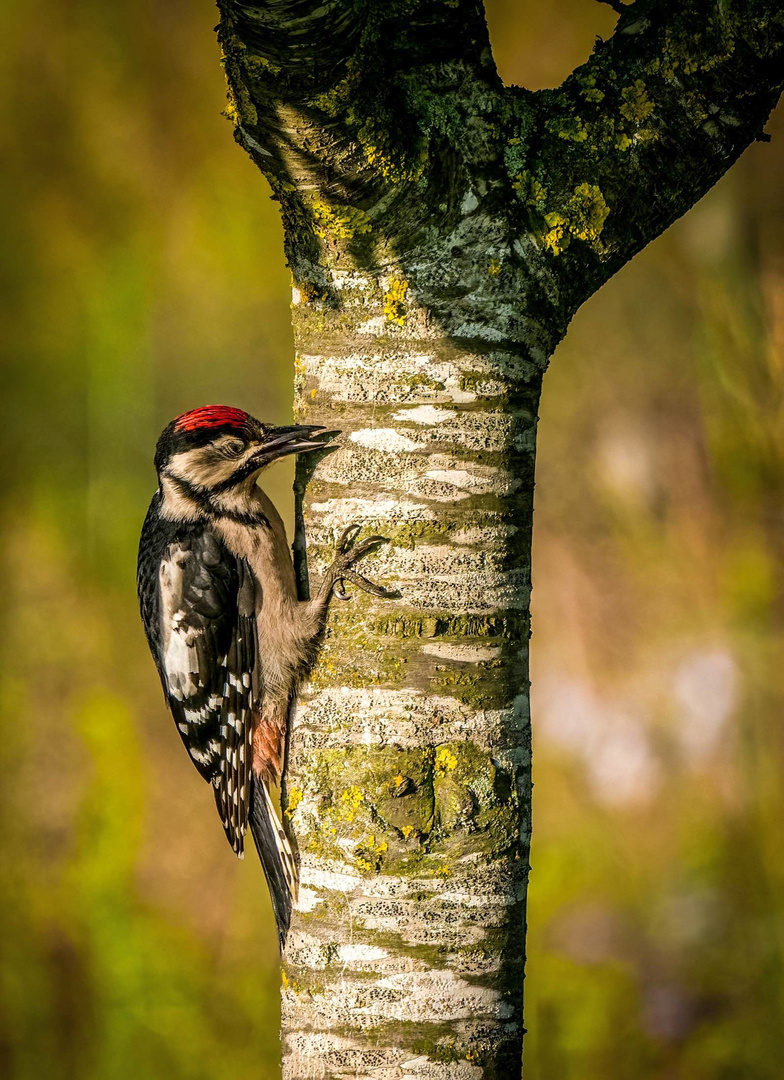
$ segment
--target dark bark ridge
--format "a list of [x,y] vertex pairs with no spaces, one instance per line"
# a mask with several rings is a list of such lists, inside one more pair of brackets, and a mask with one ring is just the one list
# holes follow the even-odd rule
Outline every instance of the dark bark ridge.
[[494,66],[482,4],[474,0],[271,0],[256,4],[220,0],[219,34],[235,137],[264,173],[281,208],[294,290],[297,414],[345,433],[311,478],[298,474],[298,551],[316,570],[328,563],[333,533],[355,519],[393,540],[375,565],[404,595],[394,602],[363,596],[332,613],[320,665],[299,706],[289,746],[287,817],[300,848],[303,889],[284,960],[284,1077],[412,1076],[509,1079],[520,1074],[525,908],[530,839],[529,598],[536,423],[542,375],[575,310],[621,266],[698,200],[760,133],[784,83],[784,16],[773,2],[638,1],[620,11],[616,33],[557,89],[533,93],[501,84]]

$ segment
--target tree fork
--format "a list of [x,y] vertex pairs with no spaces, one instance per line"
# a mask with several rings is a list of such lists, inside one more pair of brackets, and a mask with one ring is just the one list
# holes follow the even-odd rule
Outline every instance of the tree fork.
[[638,0],[620,12],[616,33],[556,90],[533,93],[501,85],[493,63],[482,6],[477,0],[267,0],[254,4],[220,0],[220,36],[236,138],[262,170],[281,206],[293,291],[298,416],[343,431],[337,450],[297,480],[300,573],[305,535],[311,571],[324,571],[334,539],[350,522],[390,537],[372,569],[403,594],[395,602],[356,592],[352,604],[334,605],[321,660],[295,714],[289,748],[286,815],[301,855],[302,890],[284,958],[283,1027],[285,1077],[517,1078],[521,1061],[525,908],[530,832],[530,739],[528,693],[530,563],[536,418],[542,374],[573,313],[607,278],[703,195],[762,129],[784,81],[784,18],[775,3],[677,3]]

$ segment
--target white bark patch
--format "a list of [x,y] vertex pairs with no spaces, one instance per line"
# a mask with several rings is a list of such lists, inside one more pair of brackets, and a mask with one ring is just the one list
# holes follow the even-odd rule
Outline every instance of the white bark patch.
[[498,750],[502,742],[502,733],[522,732],[528,721],[527,700],[521,695],[512,708],[501,710],[477,710],[456,699],[442,695],[427,695],[417,690],[366,689],[343,688],[323,690],[312,696],[301,698],[292,721],[292,730],[308,749],[333,749],[351,745],[381,746],[388,741],[390,730],[394,732],[394,744],[403,747],[441,744],[470,738],[480,748]]
[[465,546],[454,546],[421,543],[412,548],[399,547],[395,548],[390,547],[380,552],[374,564],[380,573],[406,579],[420,578],[424,575],[452,578],[457,575],[497,573],[499,583],[503,578],[503,552],[491,549],[473,550]]
[[330,529],[341,529],[348,523],[356,521],[385,521],[394,520],[398,522],[421,520],[432,520],[437,516],[426,504],[405,499],[387,499],[380,497],[376,499],[361,499],[357,498],[333,499],[328,502],[315,502],[311,504],[313,513],[319,517],[323,527]]
[[360,325],[357,329],[358,334],[362,334],[372,336],[380,336],[384,334],[387,326],[386,319],[382,315],[371,318]]
[[410,415],[406,415],[406,410],[399,410],[391,417],[399,422],[409,421],[417,426],[405,430],[405,436],[416,440],[416,446],[434,445],[440,447],[451,445],[460,448],[462,452],[469,450],[504,452],[512,442],[516,449],[527,450],[530,433],[530,419],[525,416],[514,416],[502,411],[466,410],[458,412],[433,406],[421,406],[425,413],[420,413],[419,409],[409,410]]
[[306,1009],[309,1022],[319,1026],[337,1026],[348,1021],[367,1029],[392,1020],[405,1023],[445,1023],[463,1020],[506,1020],[512,1017],[512,1008],[495,989],[470,983],[450,970],[428,970],[399,973],[376,979],[372,983],[347,977],[330,985],[322,993],[310,988],[300,1000],[296,992],[288,990],[290,1010],[296,1012],[298,1006]]
[[365,429],[353,432],[350,436],[351,441],[358,443],[363,446],[386,453],[410,452],[419,448],[419,444],[410,439],[391,428],[379,428],[377,429]]
[[[452,362],[441,360],[429,353],[401,351],[397,352],[377,353],[352,353],[340,356],[302,355],[301,360],[308,376],[318,384],[321,393],[329,395],[336,402],[401,403],[413,398],[420,404],[423,397],[429,398],[434,402],[471,402],[476,400],[476,393],[460,387],[463,374],[467,369]],[[360,327],[360,333],[380,335],[387,329],[382,317],[369,320]]]
[[318,893],[311,889],[300,887],[295,905],[296,910],[305,913],[312,912],[319,904],[323,903],[323,898],[318,895]]
[[[353,1009],[358,1015],[387,1016],[406,1022],[438,1022],[476,1018],[483,1015],[499,1019],[509,1019],[512,1007],[502,1000],[499,993],[489,988],[474,986],[447,969],[422,972],[403,973],[380,979],[378,985],[401,996],[390,1010],[389,1003],[370,1002],[366,1005],[358,1004]],[[359,987],[358,999],[362,1000],[362,991]]]
[[407,1060],[401,1065],[402,1073],[400,1073],[401,1080],[421,1080],[421,1078],[442,1078],[452,1080],[469,1080],[481,1077],[483,1071],[467,1062],[451,1063],[437,1063],[426,1057],[421,1056]]
[[332,268],[330,271],[331,282],[334,288],[340,291],[347,292],[353,289],[363,293],[372,287],[373,283],[370,277],[352,270],[343,270]]
[[301,860],[302,880],[309,888],[342,893],[348,898],[355,893],[357,902],[365,902],[370,898],[416,898],[423,893],[431,894],[436,900],[447,900],[450,904],[462,906],[472,910],[487,905],[514,902],[506,878],[502,877],[500,868],[493,864],[484,865],[479,856],[466,856],[461,862],[464,878],[460,883],[452,881],[448,884],[431,876],[403,877],[380,873],[372,877],[364,877],[357,871],[343,863],[338,864],[331,860],[304,852]]
[[461,212],[465,215],[470,214],[479,207],[479,200],[473,190],[469,189],[462,200],[461,207]]
[[458,415],[455,411],[436,407],[431,405],[423,405],[400,410],[392,415],[394,420],[431,426],[439,424],[445,421],[454,419]]
[[335,950],[335,943],[327,937],[323,939],[312,934],[292,931],[288,938],[286,946],[286,962],[301,967],[306,967],[311,970],[323,970],[330,965],[339,964],[344,971],[374,971],[390,975],[411,970],[412,964],[407,958],[390,955],[387,949],[376,945],[359,942],[344,943]]
[[474,391],[470,391],[460,388],[458,378],[447,378],[444,389],[445,398],[456,403],[469,403],[476,400],[477,395]]
[[369,1042],[360,1033],[353,1039],[330,1032],[316,1032],[304,1030],[287,1035],[287,1050],[283,1065],[283,1080],[373,1080],[481,1080],[484,1070],[465,1061],[438,1062],[421,1055],[411,1057],[411,1051],[397,1046],[379,1046]]
[[405,587],[405,599],[413,606],[430,611],[450,611],[463,614],[492,614],[502,610],[526,610],[530,599],[530,587],[527,570],[496,574],[490,573],[480,574],[472,581],[468,581],[462,576],[435,578],[431,580],[407,583]]
[[471,470],[456,468],[434,469],[425,473],[425,478],[472,494],[505,493],[509,490],[511,482],[509,477],[500,470],[487,468]]
[[366,968],[386,959],[389,955],[386,949],[376,946],[359,944],[355,945],[342,945],[338,951],[339,961],[348,966],[355,968]]
[[319,468],[318,479],[325,483],[343,486],[374,483],[387,493],[398,491],[404,496],[421,498],[441,502],[457,501],[472,495],[509,495],[520,486],[521,480],[509,470],[464,460],[455,460],[451,455],[441,452],[434,454],[402,454],[381,451],[355,441],[349,441],[323,461]]
[[422,652],[447,661],[466,663],[475,663],[491,661],[497,659],[500,655],[501,650],[497,647],[464,645],[456,646],[445,644],[427,644],[422,646]]

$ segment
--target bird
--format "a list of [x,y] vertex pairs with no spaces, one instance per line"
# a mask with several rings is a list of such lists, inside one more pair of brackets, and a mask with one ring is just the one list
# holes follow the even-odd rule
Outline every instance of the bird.
[[189,756],[201,776],[210,783],[226,836],[237,856],[244,858],[245,833],[250,829],[270,890],[280,949],[284,948],[298,885],[298,867],[270,793],[281,776],[288,719],[299,686],[316,661],[332,595],[347,600],[346,581],[378,597],[398,596],[355,571],[355,563],[388,541],[376,534],[359,541],[360,525],[348,525],[337,539],[334,557],[312,599],[299,599],[290,547],[280,515],[257,481],[262,470],[285,456],[324,451],[339,433],[317,425],[272,426],[233,406],[213,405],[191,409],[172,420],[158,439],[154,460],[159,482],[143,523],[138,554],[137,581],[141,618],[167,704]]

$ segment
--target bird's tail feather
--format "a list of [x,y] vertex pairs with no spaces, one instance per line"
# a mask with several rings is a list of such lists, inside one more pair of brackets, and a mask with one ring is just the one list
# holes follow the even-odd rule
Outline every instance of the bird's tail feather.
[[295,860],[283,828],[279,820],[266,783],[254,774],[251,781],[250,827],[270,891],[277,927],[280,947],[283,948],[290,923],[292,906],[296,899],[298,884],[298,875]]

